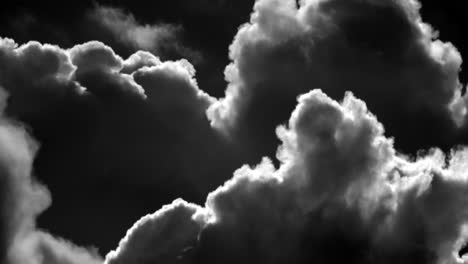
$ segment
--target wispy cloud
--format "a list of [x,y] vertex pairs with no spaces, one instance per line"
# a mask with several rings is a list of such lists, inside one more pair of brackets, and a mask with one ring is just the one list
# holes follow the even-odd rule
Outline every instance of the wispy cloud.
[[201,54],[182,43],[181,38],[183,31],[183,27],[179,25],[165,23],[151,24],[142,24],[135,18],[133,14],[125,12],[123,9],[112,7],[96,5],[96,7],[88,13],[88,18],[97,23],[105,30],[107,30],[120,42],[136,50],[143,50],[150,51],[160,56],[164,56],[167,53],[178,53],[179,56],[185,57],[196,62],[201,59]]

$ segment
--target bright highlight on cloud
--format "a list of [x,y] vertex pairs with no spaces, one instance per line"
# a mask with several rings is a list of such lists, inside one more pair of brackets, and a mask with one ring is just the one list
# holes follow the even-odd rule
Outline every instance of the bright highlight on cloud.
[[[257,0],[249,23],[240,27],[229,50],[232,63],[226,67],[225,75],[227,83],[225,97],[218,99],[209,95],[197,83],[195,70],[177,38],[179,27],[164,24],[141,25],[133,15],[117,8],[98,6],[86,16],[121,43],[136,51],[126,59],[117,55],[111,44],[91,41],[66,49],[33,41],[20,45],[8,38],[0,38],[0,205],[0,262],[10,264],[56,264],[227,263],[468,263],[468,258],[458,253],[468,243],[468,148],[459,145],[466,144],[467,100],[458,77],[462,60],[456,48],[437,39],[436,31],[422,21],[417,0],[408,0]],[[39,228],[38,218],[48,207],[66,212],[60,222],[79,218],[98,241],[107,234],[115,240],[115,249],[101,256],[91,243],[79,246]],[[118,243],[118,236],[123,234],[120,217],[127,223],[136,203],[159,206],[172,200],[170,204],[138,220]],[[188,58],[170,62],[154,54],[164,53],[166,44]],[[47,188],[34,177],[37,167],[42,178],[56,184]]]

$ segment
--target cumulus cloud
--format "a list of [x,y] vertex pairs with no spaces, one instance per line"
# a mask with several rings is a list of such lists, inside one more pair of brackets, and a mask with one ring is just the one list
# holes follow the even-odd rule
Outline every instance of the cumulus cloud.
[[182,26],[178,25],[164,23],[154,24],[141,24],[131,13],[127,13],[122,9],[114,7],[102,6],[96,5],[95,8],[88,13],[87,17],[92,24],[96,24],[102,30],[95,36],[104,41],[106,40],[99,38],[99,33],[103,33],[108,32],[117,41],[135,50],[141,50],[150,51],[160,56],[172,56],[176,54],[183,57],[189,58],[195,62],[201,61],[201,54],[198,52],[184,45],[181,40],[181,34],[183,30]]
[[289,113],[294,107],[295,97],[314,88],[321,88],[334,99],[338,99],[344,91],[350,90],[365,101],[371,109],[387,127],[387,133],[395,137],[398,148],[413,152],[418,149],[438,145],[447,148],[453,144],[466,105],[461,96],[461,85],[458,79],[462,59],[456,48],[451,44],[438,40],[436,31],[423,21],[419,13],[420,5],[416,0],[378,1],[369,0],[361,1],[330,0],[322,1],[295,1],[260,0],[255,3],[250,22],[240,28],[230,48],[231,65],[225,69],[225,77],[229,84],[224,98],[210,107],[209,114],[212,125],[227,133],[243,137],[255,137],[251,141],[263,150],[259,153],[272,152],[275,138],[271,131],[279,124],[287,119]]
[[[67,48],[32,41],[19,46],[13,40],[0,38],[0,84],[9,96],[0,96],[3,114],[0,118],[0,167],[4,172],[0,182],[2,211],[0,255],[8,264],[75,263],[135,264],[140,263],[379,263],[468,263],[458,252],[468,240],[468,176],[466,172],[468,149],[459,147],[446,154],[435,147],[414,157],[399,154],[401,149],[412,151],[434,145],[446,149],[464,141],[467,98],[462,94],[458,74],[462,60],[454,45],[439,41],[435,32],[419,15],[420,4],[413,0],[307,0],[301,1],[257,0],[249,23],[242,26],[230,48],[231,63],[224,73],[228,84],[225,97],[218,100],[198,88],[191,51],[183,46],[178,38],[179,27],[165,24],[141,25],[133,15],[116,8],[98,6],[87,15],[102,41],[122,44],[137,52],[124,59],[109,46],[97,40]],[[55,214],[44,213],[51,231],[89,243],[90,237],[105,250],[121,236],[120,231],[140,215],[177,197],[182,197],[194,204],[178,199],[152,214],[144,216],[132,226],[116,248],[102,260],[94,249],[81,248],[36,228],[36,218],[50,205],[49,191],[30,176],[33,162],[39,179],[47,183],[58,203],[50,208]],[[166,61],[167,49],[189,59]],[[264,158],[256,167],[248,165],[277,150],[277,159]],[[37,145],[26,130],[39,139],[43,146],[36,157]],[[231,179],[225,182],[239,164],[247,164],[236,171]],[[4,116],[14,117],[25,124],[21,125]],[[368,108],[385,124],[386,130]],[[343,101],[337,102],[348,89]]]
[[278,127],[277,134],[282,142],[277,155],[281,165],[276,169],[270,160],[265,157],[257,167],[244,166],[235,172],[233,178],[208,195],[205,206],[201,207],[178,200],[151,215],[145,216],[131,228],[116,250],[107,255],[105,263],[254,263],[460,263],[468,261],[457,254],[467,237],[468,210],[467,206],[468,180],[466,169],[468,149],[453,150],[448,156],[436,149],[415,158],[405,157],[395,151],[392,140],[385,137],[383,127],[368,110],[364,102],[347,93],[341,104],[317,89],[301,96],[287,126]]
[[[208,192],[226,180],[232,171],[247,160],[241,155],[241,148],[211,128],[205,112],[215,99],[199,89],[195,77],[195,69],[187,60],[169,61],[164,62],[150,52],[138,51],[125,60],[101,42],[92,41],[66,49],[53,45],[30,42],[20,45],[9,39],[1,39],[0,50],[0,84],[10,94],[5,112],[24,123],[42,145],[34,163],[38,178],[47,183],[58,202],[44,214],[45,227],[68,237],[80,237],[79,242],[99,245],[104,252],[121,236],[120,231],[145,213],[180,196],[200,203]],[[68,222],[74,222],[80,218],[77,228],[70,230]],[[109,192],[104,195],[101,188],[95,186],[104,186]],[[94,237],[99,231],[109,235]],[[145,204],[140,203],[141,199],[151,201]],[[122,209],[121,203],[130,205]],[[211,143],[210,149],[202,147]]]

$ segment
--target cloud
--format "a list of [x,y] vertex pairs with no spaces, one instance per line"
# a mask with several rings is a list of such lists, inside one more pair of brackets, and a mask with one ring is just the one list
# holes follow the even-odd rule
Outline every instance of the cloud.
[[155,261],[159,263],[171,263],[181,257],[180,249],[189,250],[190,245],[196,242],[197,236],[203,225],[203,217],[191,217],[198,213],[203,214],[203,209],[196,205],[187,203],[180,199],[174,201],[172,204],[165,206],[160,210],[153,214],[142,217],[127,233],[127,235],[119,244],[119,248],[115,251],[109,252],[108,257],[112,259],[109,263],[133,263],[149,261]]
[[[258,0],[249,23],[241,27],[230,49],[231,64],[226,69],[227,90],[225,98],[218,100],[198,88],[195,67],[186,59],[167,61],[164,43],[169,43],[174,54],[186,56],[177,37],[178,28],[164,24],[142,25],[131,15],[120,9],[98,6],[87,15],[102,41],[128,46],[137,52],[125,59],[114,52],[114,48],[96,40],[67,48],[32,41],[20,46],[10,39],[0,39],[0,84],[9,95],[8,104],[4,103],[5,114],[21,121],[23,126],[5,120],[4,144],[5,176],[0,185],[3,191],[1,255],[11,263],[178,263],[302,263],[315,262],[338,263],[464,263],[458,252],[468,239],[466,198],[468,190],[466,168],[468,150],[460,147],[447,154],[436,148],[413,157],[404,156],[399,150],[413,151],[430,146],[441,146],[444,150],[463,142],[466,102],[458,78],[461,62],[460,53],[450,44],[439,41],[433,29],[421,20],[418,2],[412,1],[304,0],[298,5],[296,1]],[[95,249],[81,248],[36,228],[36,219],[50,204],[50,193],[30,177],[33,163],[38,178],[49,186],[56,202],[43,216],[46,230],[83,244],[94,244],[104,251],[120,237],[120,231],[142,214],[180,196],[193,204],[180,199],[138,220],[115,249],[102,260]],[[35,158],[36,148],[26,129],[43,144]],[[264,155],[272,156],[277,149],[277,159],[264,158],[256,167],[250,165]],[[239,164],[246,164],[225,182]],[[386,131],[367,107],[381,119]],[[336,102],[348,90],[342,102]]]
[[[96,5],[94,9],[90,10],[87,15],[87,19],[93,24],[97,24],[97,28],[105,35],[106,32],[110,33],[115,40],[135,50],[141,50],[150,51],[160,56],[173,56],[176,54],[183,57],[189,58],[195,63],[201,61],[201,54],[198,52],[184,45],[181,40],[181,35],[183,31],[182,26],[178,25],[164,23],[154,24],[140,24],[131,13],[127,13],[122,9],[114,7],[102,6]],[[96,37],[101,40],[105,41],[108,39],[101,39],[97,33]]]
[[[229,178],[234,169],[247,161],[240,146],[230,141],[211,127],[205,113],[215,99],[199,89],[195,77],[195,69],[187,60],[163,61],[149,52],[139,51],[124,60],[109,47],[95,40],[66,49],[53,45],[30,42],[20,45],[9,39],[1,39],[0,46],[0,83],[9,94],[6,113],[22,122],[41,143],[42,147],[34,161],[34,169],[38,178],[49,186],[57,202],[42,216],[44,228],[68,238],[76,238],[75,243],[96,245],[105,252],[121,237],[120,232],[141,215],[180,196],[200,203],[208,192]],[[70,223],[76,224],[76,228],[70,229]],[[96,233],[109,234],[96,237]],[[150,202],[140,204],[143,199]]]
[[384,128],[368,110],[364,102],[347,93],[341,104],[328,97],[319,89],[300,96],[298,105],[290,117],[288,125],[279,127],[276,132],[282,142],[277,156],[281,164],[277,170],[267,157],[256,167],[244,166],[236,171],[232,179],[208,195],[205,206],[201,207],[178,200],[151,215],[145,216],[131,228],[116,250],[107,255],[105,263],[206,263],[344,263],[463,263],[467,261],[458,256],[458,251],[468,237],[466,230],[468,212],[466,196],[468,189],[468,177],[466,170],[468,149],[454,150],[447,156],[437,149],[415,158],[405,157],[395,151],[392,140],[384,137]]
[[387,133],[396,138],[397,148],[410,152],[436,145],[447,149],[458,140],[456,136],[465,104],[461,97],[461,85],[458,79],[462,59],[456,48],[451,44],[438,40],[436,31],[423,21],[419,13],[420,4],[415,0],[381,1],[366,0],[362,1],[327,0],[321,1],[301,1],[298,6],[295,1],[260,0],[255,3],[250,22],[241,26],[230,48],[231,64],[225,69],[225,77],[229,84],[224,98],[209,108],[209,116],[213,126],[236,137],[249,138],[255,148],[260,148],[259,155],[274,152],[275,138],[271,131],[279,124],[285,121],[294,107],[296,96],[315,88],[321,88],[334,99],[338,99],[348,89],[367,102],[369,107],[387,127]]
[[20,263],[33,264],[91,264],[97,264],[102,263],[102,258],[95,252],[96,250],[76,246],[65,240],[54,237],[48,233],[36,230],[31,232],[26,236],[21,238],[21,240],[17,240],[13,251],[10,252],[9,260],[5,263],[12,264]]
[[49,191],[32,176],[33,159],[39,145],[30,136],[21,124],[5,116],[3,112],[6,106],[7,98],[7,93],[1,88],[0,101],[1,108],[0,125],[0,189],[1,198],[0,209],[1,215],[0,230],[0,261],[7,264],[39,264],[46,263],[50,264],[79,263],[94,264],[101,263],[101,257],[86,249],[75,246],[63,240],[58,239],[43,231],[39,231],[36,227],[36,217],[50,205],[51,199]]

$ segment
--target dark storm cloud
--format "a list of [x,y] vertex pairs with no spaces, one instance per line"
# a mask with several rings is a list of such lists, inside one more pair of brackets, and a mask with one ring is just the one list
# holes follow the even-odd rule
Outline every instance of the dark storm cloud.
[[188,58],[194,63],[198,62],[202,59],[200,53],[184,45],[181,38],[183,31],[182,25],[167,24],[165,23],[151,24],[140,24],[131,13],[127,13],[120,8],[96,5],[94,9],[88,12],[87,17],[90,25],[94,25],[93,29],[97,31],[93,37],[106,42],[113,40],[119,42],[133,50],[143,50],[150,51],[159,56],[172,55],[176,54],[182,57]]
[[368,112],[365,104],[348,92],[341,104],[329,98],[318,89],[299,97],[299,104],[290,119],[287,127],[278,127],[277,134],[282,142],[277,155],[281,165],[278,169],[266,158],[256,167],[245,166],[235,172],[234,177],[208,196],[204,208],[178,200],[151,215],[145,216],[131,228],[116,250],[108,254],[105,263],[111,264],[154,263],[401,263],[462,263],[467,260],[458,257],[458,251],[468,237],[467,229],[468,219],[468,175],[466,171],[467,149],[460,149],[446,156],[436,148],[425,155],[411,159],[396,153],[391,139],[385,138],[383,126]]
[[[261,149],[260,153],[272,152],[275,139],[271,132],[275,126],[286,120],[289,112],[293,109],[296,96],[316,87],[322,89],[333,98],[337,99],[347,90],[353,91],[356,95],[366,101],[370,108],[388,128],[389,135],[396,138],[397,148],[411,151],[436,145],[450,147],[457,127],[462,122],[461,114],[466,105],[460,99],[461,87],[458,78],[462,59],[456,48],[449,43],[444,43],[437,39],[437,33],[427,24],[423,23],[419,14],[420,4],[414,0],[356,1],[335,0],[303,1],[297,6],[296,1],[259,0],[255,4],[254,10],[249,23],[242,26],[230,48],[231,65],[226,68],[225,75],[229,84],[224,98],[209,109],[209,116],[214,126],[229,133],[243,137],[254,137],[252,144]],[[441,128],[432,132],[434,127]]]
[[[11,40],[3,38],[0,47],[0,83],[10,95],[5,112],[21,121],[43,145],[33,163],[38,177],[50,187],[57,202],[40,218],[47,220],[44,227],[69,238],[79,237],[80,244],[97,244],[105,250],[121,237],[120,231],[142,214],[179,196],[200,202],[208,192],[226,180],[234,168],[246,161],[240,154],[241,149],[212,129],[205,113],[215,99],[200,90],[195,79],[195,68],[186,60],[163,62],[149,52],[139,51],[125,60],[115,54],[111,48],[99,42],[93,41],[66,50],[56,46],[32,42],[19,46]],[[110,234],[91,239],[98,233]],[[68,223],[77,223],[71,230]],[[123,209],[120,204],[128,204]]]

